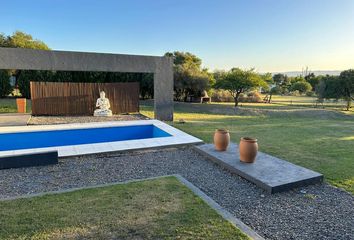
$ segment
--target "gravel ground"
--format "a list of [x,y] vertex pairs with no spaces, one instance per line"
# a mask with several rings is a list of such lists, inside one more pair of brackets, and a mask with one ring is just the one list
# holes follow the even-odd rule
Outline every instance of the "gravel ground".
[[160,150],[141,151],[128,153],[116,153],[66,158],[60,160],[60,164],[53,166],[37,167],[18,169],[1,170],[0,179],[0,198],[10,197],[19,195],[79,187],[133,179],[137,179],[178,173],[198,187],[217,202],[265,238],[274,239],[354,239],[354,196],[344,191],[325,184],[319,184],[283,193],[269,195],[254,185],[224,170],[207,160],[191,148],[185,147]]
[[74,116],[76,117],[70,116],[32,116],[29,120],[27,124],[30,125],[39,125],[56,124],[77,123],[94,122],[115,121],[120,121],[137,120],[148,119],[148,118],[141,114],[128,114],[124,115],[114,115],[110,117],[105,117],[83,116]]

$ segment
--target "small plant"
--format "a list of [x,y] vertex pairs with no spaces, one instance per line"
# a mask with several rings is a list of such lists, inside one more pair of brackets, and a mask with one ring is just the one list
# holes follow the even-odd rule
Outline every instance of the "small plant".
[[315,200],[317,196],[313,194],[306,194],[304,195],[306,199],[307,198],[311,200]]

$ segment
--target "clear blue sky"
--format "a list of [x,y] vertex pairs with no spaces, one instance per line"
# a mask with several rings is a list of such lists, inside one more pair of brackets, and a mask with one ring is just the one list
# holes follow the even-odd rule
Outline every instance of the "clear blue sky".
[[339,70],[354,68],[354,0],[157,0],[35,0],[29,1],[9,0],[1,2],[0,15],[0,32],[10,34],[16,30],[24,31],[43,41],[56,50],[67,50],[151,55],[162,55],[167,51],[189,51],[202,58],[204,66],[212,69],[228,69],[232,67],[255,67],[259,72],[301,70],[305,65],[314,70]]

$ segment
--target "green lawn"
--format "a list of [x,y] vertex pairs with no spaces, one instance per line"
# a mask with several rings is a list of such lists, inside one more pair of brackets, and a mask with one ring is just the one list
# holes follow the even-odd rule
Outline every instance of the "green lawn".
[[[245,104],[236,111],[231,104],[199,104],[175,103],[174,122],[170,124],[207,142],[211,143],[215,129],[220,128],[226,128],[230,130],[232,141],[239,142],[240,136],[247,136],[256,137],[259,141],[260,150],[324,174],[326,181],[334,185],[345,189],[350,192],[354,193],[354,115],[337,111],[289,106],[279,106],[271,104]],[[151,117],[153,116],[151,104],[141,106],[141,113]],[[178,123],[179,119],[183,119],[187,122],[183,124]]]
[[82,190],[68,193],[48,195],[26,199],[21,199],[9,201],[0,201],[0,239],[222,239],[248,239],[248,237],[224,219],[174,177],[167,177],[158,179],[100,188]]
[[[16,101],[15,98],[0,98],[0,114],[3,113],[16,113],[17,111]],[[31,112],[31,100],[27,100],[27,112]]]

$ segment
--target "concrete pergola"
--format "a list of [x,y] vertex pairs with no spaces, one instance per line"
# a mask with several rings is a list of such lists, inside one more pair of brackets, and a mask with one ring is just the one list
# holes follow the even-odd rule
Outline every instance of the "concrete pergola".
[[144,56],[138,55],[111,54],[103,53],[76,52],[66,51],[52,51],[27,49],[13,48],[0,48],[0,69],[38,70],[67,71],[91,71],[114,72],[154,73],[154,108],[155,118],[160,120],[173,121],[173,63],[171,57]]

